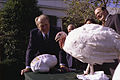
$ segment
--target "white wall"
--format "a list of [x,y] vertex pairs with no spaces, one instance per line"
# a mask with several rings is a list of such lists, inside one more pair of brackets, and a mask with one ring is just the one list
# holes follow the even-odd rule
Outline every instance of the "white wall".
[[55,7],[66,8],[66,3],[65,5],[64,0],[38,0],[38,5],[43,5],[50,6],[53,7],[51,6]]
[[56,16],[58,18],[57,23],[57,27],[62,27],[62,18],[66,16],[65,12],[67,8],[66,3],[65,5],[64,0],[38,0],[38,7],[40,7],[40,9],[44,14],[49,15]]
[[7,0],[0,0],[0,9],[3,8],[6,1]]
[[66,4],[63,2],[65,1],[59,0],[54,1],[56,0],[48,0],[50,1],[46,0],[38,0],[38,5],[40,8],[40,10],[42,10],[44,14],[54,15],[60,17],[64,16],[62,17],[66,16],[65,12],[66,8]]
[[108,12],[111,14],[118,14],[116,13],[120,14],[120,8],[115,8],[107,7]]

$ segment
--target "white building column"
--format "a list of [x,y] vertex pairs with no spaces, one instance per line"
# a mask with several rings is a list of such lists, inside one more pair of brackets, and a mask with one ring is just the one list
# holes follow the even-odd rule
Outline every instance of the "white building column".
[[58,17],[57,22],[57,27],[61,28],[62,30],[62,18]]

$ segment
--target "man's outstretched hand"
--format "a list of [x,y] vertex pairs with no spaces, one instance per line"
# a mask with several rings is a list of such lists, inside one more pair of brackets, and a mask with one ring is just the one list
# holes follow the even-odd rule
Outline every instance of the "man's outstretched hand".
[[31,68],[26,68],[21,70],[21,75],[22,75],[26,72],[32,71],[31,70]]

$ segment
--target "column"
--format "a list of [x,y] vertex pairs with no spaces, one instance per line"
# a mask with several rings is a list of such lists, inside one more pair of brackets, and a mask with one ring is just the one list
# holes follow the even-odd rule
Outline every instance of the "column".
[[62,30],[62,18],[58,17],[57,22],[57,27],[61,28]]

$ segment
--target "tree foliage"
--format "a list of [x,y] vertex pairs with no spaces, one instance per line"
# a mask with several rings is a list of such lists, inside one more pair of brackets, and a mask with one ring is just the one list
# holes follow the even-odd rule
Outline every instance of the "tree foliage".
[[120,6],[120,0],[89,0],[87,1],[91,3],[95,5],[93,6],[103,6],[107,7],[111,5],[112,4],[116,5],[114,7]]
[[83,24],[84,24],[85,19],[90,18],[92,18],[96,20],[94,21],[100,22],[97,20],[96,19],[94,13],[94,11],[96,7],[101,6],[107,7],[111,5],[109,4],[114,4],[116,6],[120,6],[120,0],[64,0],[67,5],[68,5],[68,9],[66,11],[67,17],[63,18],[63,23],[64,21],[63,25],[63,29],[67,28],[65,27],[72,23],[73,24],[78,27],[82,25]]
[[0,44],[2,44],[4,49],[4,53],[6,57],[5,58],[9,59],[13,59],[13,58],[21,60],[24,60],[25,56],[25,53],[27,45],[29,32],[31,29],[35,27],[35,25],[34,21],[35,17],[41,14],[42,13],[36,5],[37,1],[35,0],[8,0],[4,7],[0,13],[0,33],[1,33],[7,37],[2,37],[1,40],[2,38],[2,43]]
[[[113,7],[117,7],[120,6],[120,0],[77,0],[81,2],[87,1],[87,2],[92,4],[96,7],[99,6],[103,6],[107,7],[111,5],[111,4],[116,5]],[[69,1],[71,0],[66,0]]]
[[70,24],[73,24],[78,27],[80,26],[84,23],[85,19],[93,17],[92,18],[96,17],[92,14],[94,14],[94,6],[86,1],[82,2],[81,2],[78,0],[74,0],[68,1],[68,0],[64,2],[68,5],[68,8],[66,12],[67,16],[68,17],[64,18],[65,24],[64,22],[64,26],[66,26]]

